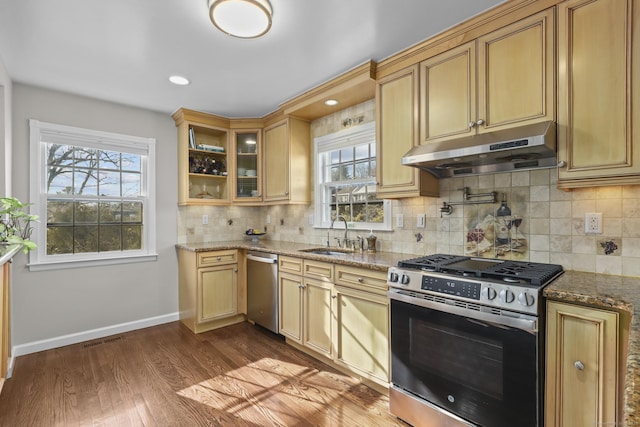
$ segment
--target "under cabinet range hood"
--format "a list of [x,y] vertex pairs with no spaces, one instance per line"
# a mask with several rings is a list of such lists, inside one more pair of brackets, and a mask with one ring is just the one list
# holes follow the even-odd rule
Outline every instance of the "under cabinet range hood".
[[413,148],[402,159],[402,164],[416,167],[426,170],[439,177],[450,177],[454,176],[501,172],[539,168],[548,168],[557,166],[556,141],[556,127],[555,122],[548,121],[539,123],[440,142],[424,144]]

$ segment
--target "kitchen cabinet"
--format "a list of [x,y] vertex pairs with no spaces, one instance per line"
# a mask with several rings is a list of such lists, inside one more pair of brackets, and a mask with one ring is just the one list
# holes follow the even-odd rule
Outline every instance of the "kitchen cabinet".
[[[312,350],[317,354],[331,358],[333,353],[332,324],[332,317],[333,265],[328,263],[281,256],[279,256],[279,313],[280,333],[292,341]],[[304,275],[291,274],[296,270],[301,271]]]
[[619,341],[618,340],[618,313],[582,306],[550,301],[547,306],[546,355],[545,427],[572,427],[618,425],[617,406]]
[[229,121],[220,117],[180,108],[173,116],[178,131],[178,205],[212,205],[229,204],[231,187],[228,178],[228,172],[233,166],[233,157],[228,157],[229,141]]
[[555,119],[554,12],[552,8],[523,19],[430,58],[420,63],[420,144],[431,143]]
[[395,198],[421,196],[430,196],[437,197],[439,193],[439,186],[437,178],[425,171],[415,168],[401,165],[402,156],[418,144],[418,65],[400,71],[381,79],[376,86],[377,167],[376,171],[377,183],[376,196],[383,198]]
[[10,354],[10,283],[10,262],[6,262],[2,264],[2,273],[0,284],[0,369],[0,390],[1,392],[5,380],[8,374],[8,365]]
[[640,47],[640,4],[633,0],[569,0],[558,5],[558,158],[562,165],[558,170],[558,188],[575,188],[607,185],[640,184],[640,129],[633,124],[640,123]]
[[234,154],[235,158],[235,167],[233,175],[234,185],[232,200],[233,204],[259,204],[262,199],[262,150],[261,129],[232,130],[232,137],[233,145],[231,150]]
[[197,252],[180,249],[178,253],[179,271],[179,300],[180,320],[195,333],[201,332],[236,323],[246,320],[246,274],[242,260],[242,255],[236,250]]
[[390,346],[389,339],[390,317],[390,310],[387,292],[386,272],[379,272],[365,269],[336,265],[335,304],[336,331],[335,344],[336,349],[335,356],[336,362],[363,377],[378,383],[388,387],[390,367]]
[[310,190],[311,184],[310,161],[310,127],[308,122],[294,118],[289,117],[271,124],[264,129],[264,150],[263,201],[268,204],[286,203],[291,204],[307,204],[311,201]]

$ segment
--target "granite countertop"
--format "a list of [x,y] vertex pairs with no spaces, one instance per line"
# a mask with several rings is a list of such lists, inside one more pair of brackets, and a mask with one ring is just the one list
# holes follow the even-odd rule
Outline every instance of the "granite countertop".
[[[640,311],[640,278],[605,275],[601,274],[567,271],[545,288],[543,295],[548,299],[571,303],[585,304],[597,308],[613,310],[626,314],[625,318],[630,318],[628,351],[625,379],[623,426],[640,426],[640,319],[637,315]],[[312,254],[300,250],[323,247],[318,245],[265,240],[254,243],[249,240],[233,241],[191,244],[177,244],[176,248],[197,252],[214,250],[239,249],[263,251],[283,255],[317,260],[383,271],[403,260],[417,255],[382,252],[371,253],[363,252],[348,253],[343,256],[332,256]]]
[[400,261],[412,257],[412,255],[386,252],[378,252],[370,253],[357,251],[345,253],[344,255],[332,256],[315,254],[301,251],[301,250],[313,248],[322,248],[322,245],[305,244],[279,241],[261,240],[257,243],[254,243],[250,240],[239,240],[235,241],[230,241],[190,244],[177,244],[176,247],[180,249],[198,252],[214,250],[237,249],[254,250],[295,257],[301,257],[338,264],[364,268],[380,271],[386,271],[389,267],[394,266]]
[[17,244],[11,245],[0,245],[0,266],[11,260],[16,253],[23,247]]
[[583,304],[599,308],[613,310],[624,313],[631,318],[625,379],[623,423],[619,424],[629,427],[640,426],[640,319],[638,315],[640,311],[640,278],[607,275],[567,271],[544,289],[543,295],[549,299],[565,302]]

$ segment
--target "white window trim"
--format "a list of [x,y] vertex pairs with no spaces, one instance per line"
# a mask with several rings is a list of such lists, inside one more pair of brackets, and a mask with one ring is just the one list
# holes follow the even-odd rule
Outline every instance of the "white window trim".
[[[321,153],[338,149],[360,143],[375,141],[376,136],[375,131],[375,122],[370,122],[365,124],[352,127],[319,137],[314,138],[314,169],[315,167],[314,184],[315,193],[314,202],[314,228],[330,228],[332,222],[324,220],[321,214],[322,210],[322,199],[321,195],[322,187],[320,183],[322,179],[322,166],[320,163]],[[356,222],[347,222],[347,228],[354,230],[365,230],[392,231],[392,205],[391,201],[385,199],[383,203],[384,215],[385,220],[384,223],[369,223],[365,224]],[[378,162],[378,152],[376,149],[376,162]],[[336,226],[342,227],[342,223]]]
[[[30,203],[30,213],[38,215],[42,220],[35,224],[32,238],[39,246],[29,253],[29,271],[38,271],[151,261],[157,260],[156,237],[156,214],[155,185],[156,175],[155,156],[156,142],[154,138],[146,138],[55,124],[30,119]],[[138,251],[108,252],[74,254],[46,255],[46,220],[47,214],[46,175],[43,163],[46,155],[46,145],[41,142],[43,134],[61,139],[64,143],[72,145],[76,142],[80,146],[122,151],[145,156],[141,166],[142,170],[142,197],[146,199],[143,211],[143,249]]]

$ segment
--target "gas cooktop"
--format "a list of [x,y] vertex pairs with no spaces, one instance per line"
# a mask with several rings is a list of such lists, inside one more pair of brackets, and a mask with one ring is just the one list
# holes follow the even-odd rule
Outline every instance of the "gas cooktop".
[[413,269],[428,272],[435,272],[457,276],[472,277],[499,280],[506,282],[519,283],[525,283],[531,286],[544,286],[564,271],[562,265],[516,261],[492,259],[453,255],[435,254],[427,256],[405,260],[398,263],[398,268]]

